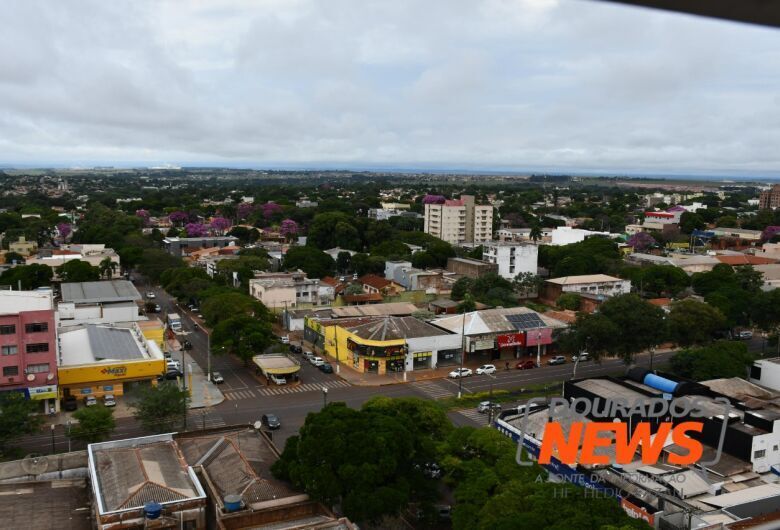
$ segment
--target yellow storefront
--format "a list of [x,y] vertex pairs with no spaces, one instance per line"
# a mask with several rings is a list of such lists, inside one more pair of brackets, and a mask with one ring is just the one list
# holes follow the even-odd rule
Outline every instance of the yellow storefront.
[[397,371],[403,371],[403,365],[405,357],[405,339],[381,340],[373,340],[365,339],[338,325],[331,325],[318,328],[324,339],[324,349],[329,356],[341,362],[346,362],[357,371],[384,374],[395,365],[401,368]]
[[59,380],[59,388],[61,397],[68,394],[78,396],[94,395],[100,397],[106,394],[123,395],[128,384],[134,382],[150,381],[154,386],[157,376],[165,372],[165,363],[164,359],[155,360],[117,361],[87,365],[60,367],[58,372]]

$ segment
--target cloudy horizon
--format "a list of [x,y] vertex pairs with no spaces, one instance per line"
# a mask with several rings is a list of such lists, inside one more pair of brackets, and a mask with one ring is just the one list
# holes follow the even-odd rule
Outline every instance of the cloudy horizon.
[[62,3],[19,0],[0,4],[4,27],[0,41],[0,165],[196,165],[242,167],[317,167],[434,168],[675,173],[771,174],[780,169],[780,59],[779,32],[774,29],[586,0],[447,0],[382,2],[362,0],[236,0],[192,2],[154,1],[116,2],[82,1]]

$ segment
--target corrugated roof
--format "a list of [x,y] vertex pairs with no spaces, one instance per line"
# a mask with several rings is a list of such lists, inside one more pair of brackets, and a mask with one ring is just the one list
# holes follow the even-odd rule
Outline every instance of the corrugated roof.
[[93,325],[87,325],[86,330],[90,348],[96,360],[112,359],[119,360],[128,360],[145,358],[144,352],[140,350],[138,344],[132,335],[132,330]]
[[603,274],[592,274],[590,275],[568,276],[550,279],[546,282],[562,285],[568,285],[589,283],[610,282],[624,281],[619,278],[614,277]]
[[140,301],[142,298],[139,292],[131,282],[126,280],[108,280],[103,281],[68,283],[61,284],[62,302],[87,303],[113,302],[126,301]]
[[346,328],[351,332],[364,339],[381,341],[444,335],[448,333],[413,317],[389,317],[377,321]]
[[332,309],[333,315],[337,317],[381,316],[390,315],[410,315],[418,309],[414,304],[403,302],[396,303],[376,304],[358,306],[338,307]]
[[[716,507],[729,507],[769,497],[780,496],[780,488],[780,484],[766,484],[729,493],[713,496],[704,497],[697,500]],[[780,497],[778,497],[778,501],[780,504]]]

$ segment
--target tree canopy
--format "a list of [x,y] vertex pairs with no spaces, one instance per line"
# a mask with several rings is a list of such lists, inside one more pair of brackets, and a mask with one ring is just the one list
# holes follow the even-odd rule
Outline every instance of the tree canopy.
[[143,426],[148,431],[159,433],[175,430],[183,422],[189,402],[189,393],[185,390],[180,390],[177,384],[173,382],[164,381],[155,386],[143,386],[138,389],[138,400],[130,405],[134,408],[134,416]]
[[297,246],[289,249],[284,258],[284,267],[288,270],[302,270],[311,278],[322,278],[326,276],[333,275],[335,271],[335,263],[332,257],[321,250],[317,248],[309,246]]
[[720,378],[727,378],[734,377],[745,378],[749,367],[755,358],[749,351],[745,343],[736,341],[718,341],[707,346],[684,350],[671,357],[670,362],[673,373],[688,378],[698,381]]

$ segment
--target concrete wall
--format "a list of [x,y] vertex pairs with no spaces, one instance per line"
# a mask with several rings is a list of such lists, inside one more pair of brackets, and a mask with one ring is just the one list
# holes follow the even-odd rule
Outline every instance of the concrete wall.
[[0,483],[10,483],[15,482],[52,480],[60,478],[88,477],[88,459],[86,450],[38,457],[45,460],[46,464],[37,463],[42,471],[37,474],[29,474],[30,461],[18,460],[0,463]]

